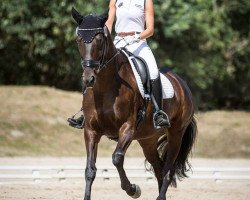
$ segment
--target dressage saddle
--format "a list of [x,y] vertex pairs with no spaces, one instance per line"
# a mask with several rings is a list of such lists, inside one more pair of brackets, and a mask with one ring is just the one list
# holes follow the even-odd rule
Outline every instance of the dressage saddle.
[[161,83],[160,74],[157,79],[150,80],[150,75],[148,67],[146,61],[142,58],[138,56],[136,56],[125,48],[121,49],[128,55],[136,69],[141,79],[143,85],[145,96],[144,94],[144,98],[145,102],[143,107],[138,111],[137,122],[137,126],[139,126],[142,121],[144,117],[146,112],[146,108],[149,100],[151,99],[152,102],[154,106],[153,122],[156,129],[163,128],[169,128],[170,126],[170,122],[168,116],[162,109],[162,87]]

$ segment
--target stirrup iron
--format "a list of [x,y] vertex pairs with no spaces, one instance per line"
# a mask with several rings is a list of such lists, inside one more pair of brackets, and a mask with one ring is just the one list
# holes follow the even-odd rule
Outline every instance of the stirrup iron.
[[70,126],[78,129],[83,129],[85,124],[85,118],[83,113],[79,118],[75,119],[75,116],[82,111],[84,110],[81,108],[80,111],[79,111],[70,118],[67,119],[67,122],[68,120]]
[[[155,129],[165,128],[169,128],[171,126],[169,120],[168,116],[164,111],[160,110],[156,111],[155,111],[153,115],[153,124]],[[161,124],[162,122],[157,121],[157,119],[159,116],[163,116],[161,117],[167,121],[165,122],[163,123],[165,124]]]

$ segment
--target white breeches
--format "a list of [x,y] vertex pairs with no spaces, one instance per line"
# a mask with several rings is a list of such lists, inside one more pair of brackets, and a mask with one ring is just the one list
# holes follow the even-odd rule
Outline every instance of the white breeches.
[[140,40],[140,42],[129,45],[126,46],[126,45],[126,43],[124,39],[122,37],[116,36],[114,40],[114,45],[115,43],[116,48],[120,48],[125,46],[128,50],[129,51],[135,55],[138,56],[142,57],[146,62],[148,66],[151,80],[154,79],[158,78],[159,74],[159,72],[155,58],[151,50],[147,44],[146,40]]

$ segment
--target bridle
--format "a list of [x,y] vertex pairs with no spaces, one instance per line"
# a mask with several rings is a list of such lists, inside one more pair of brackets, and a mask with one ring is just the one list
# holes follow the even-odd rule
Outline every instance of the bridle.
[[[97,66],[98,68],[98,72],[102,69],[117,56],[120,52],[118,49],[117,51],[112,57],[107,60],[105,60],[106,54],[107,54],[107,50],[108,42],[107,37],[104,33],[104,28],[100,28],[84,29],[77,28],[77,32],[78,30],[83,31],[97,31],[95,35],[94,33],[90,41],[84,41],[84,43],[89,43],[93,40],[97,33],[102,33],[104,36],[104,47],[102,52],[102,56],[100,60],[86,59],[81,58],[81,65],[83,69],[84,71],[86,67],[88,67],[94,70]],[[81,39],[83,39],[82,37]]]

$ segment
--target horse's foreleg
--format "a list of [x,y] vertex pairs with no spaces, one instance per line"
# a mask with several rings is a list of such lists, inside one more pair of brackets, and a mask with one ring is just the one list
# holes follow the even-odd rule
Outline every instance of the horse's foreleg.
[[100,136],[96,135],[93,131],[87,130],[85,127],[84,134],[85,141],[87,156],[87,160],[85,172],[85,180],[86,184],[85,189],[85,195],[84,200],[90,200],[91,198],[91,190],[92,184],[95,178],[96,174],[96,170],[97,170],[95,165],[96,161],[97,151],[98,143],[100,140]]
[[141,194],[141,192],[139,186],[132,184],[131,184],[126,175],[125,171],[123,167],[124,161],[124,156],[126,152],[127,148],[128,148],[132,141],[133,131],[128,124],[126,124],[120,129],[121,131],[121,133],[119,133],[119,138],[117,146],[112,156],[112,160],[118,171],[120,177],[121,183],[121,188],[126,191],[126,193],[130,196],[134,198],[139,198]]

